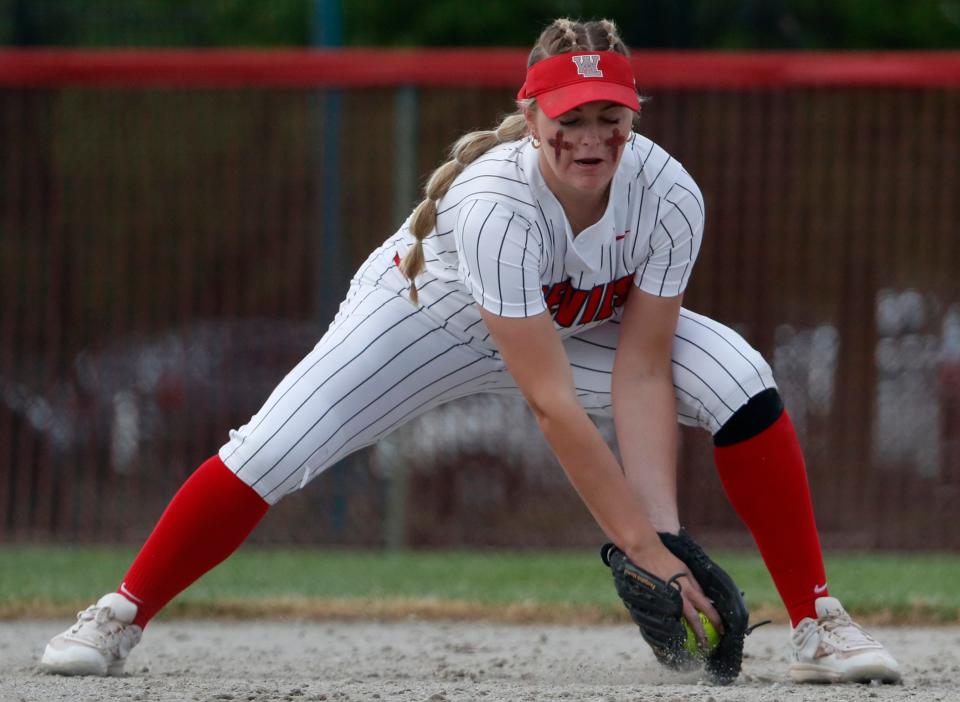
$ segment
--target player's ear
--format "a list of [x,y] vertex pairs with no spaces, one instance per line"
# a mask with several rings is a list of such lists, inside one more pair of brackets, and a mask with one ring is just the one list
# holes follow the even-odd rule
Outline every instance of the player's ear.
[[524,118],[527,125],[528,132],[539,139],[539,131],[536,124],[536,120],[537,112],[536,108],[530,105],[525,105],[522,109]]

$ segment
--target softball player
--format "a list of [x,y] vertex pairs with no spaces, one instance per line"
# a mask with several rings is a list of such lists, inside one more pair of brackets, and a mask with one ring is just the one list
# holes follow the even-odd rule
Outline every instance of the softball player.
[[[178,491],[117,590],[79,614],[77,624],[51,640],[41,660],[44,671],[69,674],[117,674],[150,619],[171,599],[236,549],[273,503],[303,486],[341,458],[381,438],[432,407],[480,391],[524,396],[566,473],[603,530],[636,564],[665,579],[687,569],[662,545],[657,532],[679,532],[675,477],[677,422],[704,427],[714,438],[717,469],[730,500],[753,534],[792,619],[795,680],[898,679],[897,662],[829,597],[800,448],[766,361],[731,329],[680,306],[701,242],[705,208],[699,188],[677,160],[631,128],[640,106],[627,50],[610,21],[580,23],[558,19],[542,33],[531,54],[517,110],[492,131],[469,133],[452,147],[452,158],[431,175],[424,200],[405,223],[358,270],[330,328],[311,352],[282,381],[259,411]],[[685,616],[702,640],[698,609],[719,627],[720,618],[691,575],[682,590]],[[613,416],[623,461],[620,465],[587,415]]]

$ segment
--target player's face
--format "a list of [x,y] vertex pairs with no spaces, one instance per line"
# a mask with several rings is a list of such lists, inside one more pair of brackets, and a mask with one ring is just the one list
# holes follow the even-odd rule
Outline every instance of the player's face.
[[552,180],[561,187],[587,192],[604,191],[612,180],[623,151],[624,145],[631,132],[633,113],[629,108],[612,102],[589,102],[552,120],[539,110],[532,115],[532,131],[542,142],[541,168],[548,182]]

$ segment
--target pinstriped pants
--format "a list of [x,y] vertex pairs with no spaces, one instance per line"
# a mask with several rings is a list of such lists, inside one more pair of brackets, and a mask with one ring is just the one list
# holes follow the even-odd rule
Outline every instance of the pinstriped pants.
[[[457,398],[483,392],[521,394],[500,357],[447,330],[429,310],[413,307],[405,297],[386,289],[360,283],[347,298],[330,328],[311,352],[291,370],[247,424],[234,431],[218,454],[227,466],[270,504],[298,489],[346,455],[375,442],[423,412]],[[734,331],[712,320],[683,309],[678,323],[672,357],[679,422],[716,432],[752,395],[775,386],[768,363]],[[620,323],[614,319],[564,340],[580,402],[590,414],[610,415],[612,369]]]

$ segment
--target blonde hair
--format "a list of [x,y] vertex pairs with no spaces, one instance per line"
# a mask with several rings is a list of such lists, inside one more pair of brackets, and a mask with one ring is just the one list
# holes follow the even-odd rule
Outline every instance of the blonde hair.
[[[401,270],[411,282],[410,298],[416,305],[418,298],[415,278],[426,266],[422,240],[432,232],[436,224],[438,202],[447,192],[451,184],[466,166],[497,145],[518,140],[528,134],[523,109],[535,108],[535,100],[528,99],[519,104],[516,111],[506,116],[495,129],[470,132],[462,137],[451,147],[448,160],[436,169],[427,180],[423,199],[411,215],[409,230],[417,240],[404,257],[400,265]],[[560,17],[543,30],[529,55],[528,68],[539,61],[555,55],[577,51],[598,51],[611,50],[629,56],[629,50],[619,36],[616,26],[612,21],[604,19],[587,23]]]

